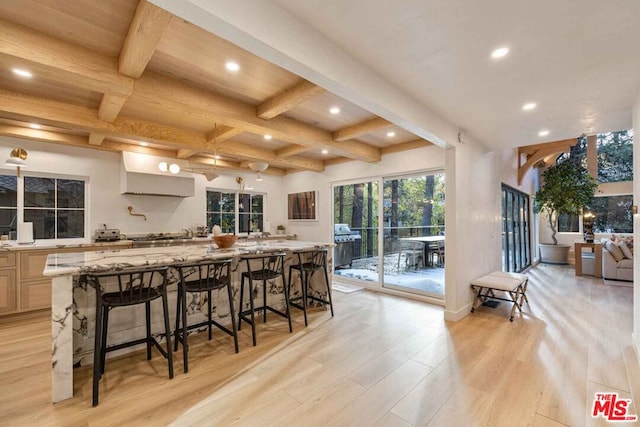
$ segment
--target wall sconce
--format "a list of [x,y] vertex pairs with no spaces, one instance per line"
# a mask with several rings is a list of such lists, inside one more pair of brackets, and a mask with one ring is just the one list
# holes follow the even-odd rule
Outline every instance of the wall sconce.
[[269,164],[265,162],[250,162],[248,165],[250,169],[256,172],[257,174],[256,181],[262,181],[263,179],[261,175],[261,172],[265,171],[269,166]]
[[169,164],[166,162],[160,162],[158,165],[159,170],[163,172],[167,172],[168,171],[173,174],[176,174],[180,172],[180,166],[177,164],[171,163],[173,164]]
[[5,166],[17,167],[17,176],[20,176],[20,168],[26,167],[26,159],[28,155],[27,151],[21,148],[14,148],[11,152],[9,157],[5,162]]

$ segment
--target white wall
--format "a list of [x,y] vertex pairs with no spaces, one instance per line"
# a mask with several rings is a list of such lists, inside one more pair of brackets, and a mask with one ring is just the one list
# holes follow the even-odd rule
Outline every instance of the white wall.
[[488,152],[479,144],[469,138],[465,144],[460,144],[454,149],[447,150],[446,167],[447,192],[446,197],[446,222],[447,230],[446,261],[445,320],[459,320],[469,313],[472,297],[469,285],[470,281],[489,272],[502,269],[502,221],[501,188],[502,182],[531,196],[533,189],[533,174],[530,170],[526,175],[521,185],[517,185],[517,150],[513,149]]
[[[120,194],[120,175],[121,155],[118,153],[36,142],[0,136],[0,160],[7,159],[12,148],[19,146],[28,151],[27,168],[23,173],[48,174],[59,176],[88,178],[89,186],[89,217],[87,227],[87,238],[91,237],[98,223],[106,223],[111,228],[119,228],[124,234],[139,233],[178,232],[183,228],[206,224],[206,188],[223,189],[237,191],[239,186],[235,181],[235,176],[244,176],[246,185],[255,187],[252,191],[268,193],[265,209],[265,218],[274,226],[286,219],[286,211],[282,210],[283,202],[282,178],[265,175],[263,182],[256,182],[254,174],[229,172],[208,183],[202,175],[195,175],[195,196],[186,198]],[[147,220],[129,215],[127,206],[132,206],[135,213],[142,213],[147,216]],[[8,174],[15,174],[16,170],[0,166],[0,172]]]

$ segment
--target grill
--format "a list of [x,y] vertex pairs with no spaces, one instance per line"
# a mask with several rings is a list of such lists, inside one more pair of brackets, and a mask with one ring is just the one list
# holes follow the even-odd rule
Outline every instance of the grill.
[[354,245],[359,243],[361,239],[360,232],[351,230],[348,224],[334,224],[334,240],[336,244],[334,251],[334,266],[337,267],[347,265],[351,266],[353,261]]

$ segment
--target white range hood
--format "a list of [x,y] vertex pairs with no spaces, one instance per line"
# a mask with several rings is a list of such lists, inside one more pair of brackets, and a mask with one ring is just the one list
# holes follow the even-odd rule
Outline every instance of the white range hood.
[[121,175],[120,185],[121,187],[121,194],[132,194],[162,196],[179,197],[194,197],[195,187],[194,177],[188,173],[184,173],[172,174],[168,172],[161,172],[158,167],[159,162],[175,163],[185,169],[188,165],[186,162],[174,159],[167,159],[159,157],[135,153],[126,152],[122,152]]

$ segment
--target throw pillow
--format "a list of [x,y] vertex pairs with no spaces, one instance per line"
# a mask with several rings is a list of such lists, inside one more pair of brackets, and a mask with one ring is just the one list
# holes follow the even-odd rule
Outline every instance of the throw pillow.
[[617,244],[625,258],[632,259],[633,259],[633,254],[629,248],[629,247],[624,239]]
[[606,249],[611,253],[616,262],[618,262],[625,258],[621,250],[613,241],[609,241],[606,245]]

